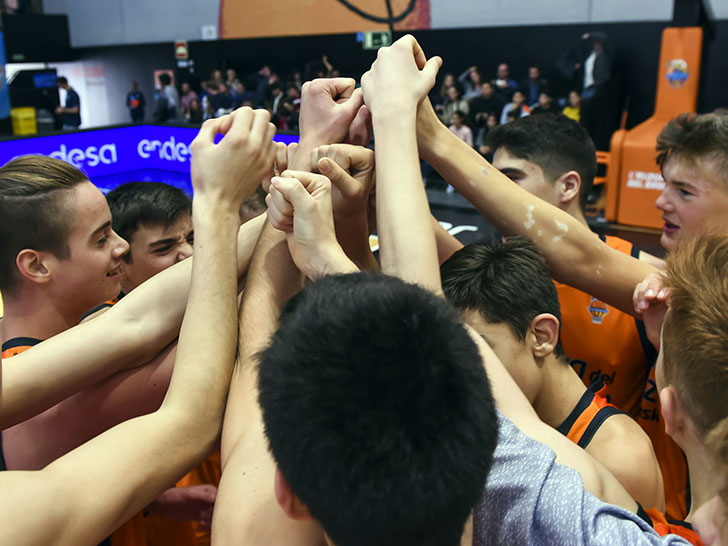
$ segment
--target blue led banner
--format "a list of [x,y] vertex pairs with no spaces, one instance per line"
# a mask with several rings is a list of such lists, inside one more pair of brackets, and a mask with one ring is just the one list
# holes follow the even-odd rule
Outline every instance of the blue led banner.
[[[93,182],[94,177],[104,176],[144,169],[155,169],[185,173],[189,173],[190,165],[190,145],[199,131],[194,128],[142,125],[70,133],[0,142],[0,166],[19,155],[36,154],[51,156],[72,164],[85,172]],[[299,140],[297,135],[275,135],[274,140],[287,143]]]

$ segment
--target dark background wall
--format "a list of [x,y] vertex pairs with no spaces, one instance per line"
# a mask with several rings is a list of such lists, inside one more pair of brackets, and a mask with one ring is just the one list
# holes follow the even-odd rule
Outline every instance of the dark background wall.
[[[554,63],[564,51],[579,44],[582,33],[589,31],[606,31],[614,63],[614,72],[620,85],[619,96],[629,112],[628,127],[632,127],[651,115],[654,105],[661,32],[669,24],[643,22],[590,25],[567,25],[419,31],[414,34],[428,55],[440,55],[445,62],[440,75],[449,72],[458,73],[472,65],[478,65],[488,77],[493,77],[499,62],[509,62],[512,75],[518,80],[525,77],[529,66],[537,64],[559,94],[566,94],[570,86],[558,72]],[[327,54],[332,63],[345,75],[360,76],[374,60],[376,52],[363,50],[353,34],[335,35],[190,42],[190,55],[195,63],[195,71],[191,78],[198,80],[207,79],[212,69],[233,67],[240,73],[253,73],[266,64],[284,74],[296,67],[303,70],[306,63]],[[110,105],[117,105],[125,118],[124,97],[131,79],[138,80],[145,95],[151,100],[153,90],[152,73],[154,69],[176,68],[172,43],[74,50],[79,61],[98,61],[104,63]],[[728,46],[728,20],[715,22],[714,36],[706,35],[698,111],[709,111],[721,106],[728,106]],[[191,76],[181,74],[186,80]]]

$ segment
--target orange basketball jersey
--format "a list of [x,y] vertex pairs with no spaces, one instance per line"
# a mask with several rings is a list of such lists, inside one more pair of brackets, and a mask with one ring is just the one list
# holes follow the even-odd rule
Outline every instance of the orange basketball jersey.
[[604,387],[601,381],[597,380],[594,384],[588,387],[570,414],[557,429],[561,433],[584,449],[588,446],[595,434],[606,420],[613,415],[624,413],[601,396]]
[[[561,342],[572,365],[587,387],[600,378],[605,386],[604,392],[608,402],[636,417],[638,413],[649,370],[656,360],[657,352],[647,338],[642,322],[570,286],[555,282],[559,296],[562,319]],[[600,237],[607,245],[626,254],[638,257],[639,250],[630,243],[616,237]]]
[[666,506],[665,515],[672,520],[684,520],[690,510],[690,487],[687,460],[682,450],[665,431],[655,378],[654,366],[650,371],[642,402],[642,408],[637,420],[640,425],[650,438],[663,476]]
[[[100,546],[147,546],[145,526],[143,515],[139,513],[126,522],[109,537],[102,542]],[[2,358],[6,359],[21,353],[42,341],[34,338],[18,337],[6,341],[2,346]],[[4,460],[0,453],[0,470],[6,470]],[[2,446],[0,442],[0,450]]]
[[645,510],[638,503],[638,515],[649,524],[653,527],[656,532],[661,536],[672,534],[680,536],[695,546],[703,546],[704,544],[702,540],[690,523],[680,520],[674,520],[666,518],[664,514],[653,508]]

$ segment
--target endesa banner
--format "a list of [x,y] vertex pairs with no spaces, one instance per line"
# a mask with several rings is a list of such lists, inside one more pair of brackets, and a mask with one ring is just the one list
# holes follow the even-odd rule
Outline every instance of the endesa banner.
[[[96,177],[106,176],[131,171],[146,169],[155,169],[188,173],[190,168],[190,145],[199,130],[192,128],[144,125],[132,126],[67,133],[56,135],[12,140],[0,142],[0,166],[16,157],[30,154],[50,156],[67,162],[84,171],[92,181]],[[287,143],[299,140],[297,135],[275,135],[274,140]]]

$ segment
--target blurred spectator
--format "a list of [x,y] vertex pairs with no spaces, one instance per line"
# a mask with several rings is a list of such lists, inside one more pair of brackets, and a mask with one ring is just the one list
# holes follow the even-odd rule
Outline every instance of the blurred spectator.
[[454,85],[456,81],[454,75],[450,73],[446,73],[443,78],[443,81],[437,93],[432,95],[431,100],[437,111],[439,112],[442,110],[437,107],[443,107],[447,102],[447,90],[450,86]]
[[197,98],[193,98],[189,103],[186,118],[189,123],[202,123],[204,115],[200,102]]
[[501,114],[500,123],[505,125],[509,120],[509,115],[511,120],[528,115],[530,112],[530,108],[525,102],[525,96],[522,92],[517,90],[513,94],[512,101],[504,106]]
[[208,82],[208,88],[210,92],[209,96],[207,97],[208,105],[207,110],[211,117],[218,117],[232,111],[233,107],[233,101],[228,91],[226,84],[221,82]]
[[301,89],[293,82],[289,82],[286,88],[286,93],[287,97],[291,100],[292,104],[296,110],[296,111],[300,110],[301,96]]
[[565,116],[578,122],[580,121],[580,112],[581,98],[578,92],[574,90],[569,92],[568,100],[568,104],[564,108],[562,112]]
[[511,78],[508,64],[502,62],[497,69],[497,77],[493,82],[497,95],[505,102],[510,101],[513,94],[517,89],[517,84],[515,80]]
[[487,118],[486,125],[480,132],[476,143],[478,150],[487,160],[492,162],[493,149],[486,143],[488,142],[487,137],[488,133],[495,127],[499,125],[498,116],[494,113],[490,113]]
[[159,77],[161,88],[156,96],[155,102],[154,121],[157,122],[174,121],[178,119],[179,105],[179,96],[176,88],[172,85],[170,76],[163,72]]
[[298,88],[299,94],[302,89],[303,81],[301,72],[297,67],[292,70],[290,81],[292,83]]
[[232,89],[234,82],[238,79],[236,71],[234,68],[229,68],[226,70],[226,74],[227,78],[225,83],[229,89]]
[[268,91],[268,99],[266,103],[266,108],[272,112],[276,112],[279,104],[281,100],[284,96],[283,90],[280,82],[276,81],[269,86]]
[[538,102],[540,93],[548,88],[548,81],[541,76],[539,67],[533,66],[529,68],[528,78],[521,82],[520,90],[526,95],[526,104],[533,106]]
[[298,125],[299,115],[290,99],[285,95],[280,101],[277,109],[271,119],[278,129],[289,131],[298,131],[299,126]]
[[472,66],[463,72],[458,78],[458,80],[463,87],[464,91],[463,96],[467,101],[480,96],[481,92],[480,89],[482,81],[481,73],[476,66]]
[[449,125],[452,116],[454,112],[459,111],[463,112],[466,116],[469,112],[469,104],[466,100],[462,98],[460,90],[457,85],[451,85],[447,91],[447,102],[441,110],[439,115],[441,120],[445,125]]
[[68,80],[63,76],[57,78],[57,85],[61,92],[59,94],[62,104],[55,108],[55,113],[61,117],[63,130],[75,130],[81,125],[80,108],[80,98],[77,92],[68,84]]
[[583,88],[581,96],[581,122],[594,141],[597,149],[602,150],[608,149],[612,126],[612,121],[609,115],[609,91],[608,87],[611,77],[611,60],[605,49],[606,35],[602,33],[586,33],[582,38],[586,40],[591,40],[591,51],[582,64],[583,72]]
[[188,82],[183,82],[181,87],[181,91],[180,102],[182,115],[187,118],[190,108],[190,102],[193,100],[199,100],[197,93],[193,90]]
[[126,97],[126,104],[129,110],[131,121],[135,123],[144,121],[145,113],[145,99],[143,94],[138,89],[138,85],[136,81],[132,81],[130,84],[130,90]]
[[219,83],[224,82],[222,74],[222,71],[218,69],[214,69],[211,74],[210,80],[214,81],[219,84]]
[[480,96],[473,98],[470,102],[470,112],[471,120],[474,126],[481,128],[485,126],[487,118],[490,113],[497,112],[499,116],[505,105],[501,99],[497,97],[492,83],[486,81],[481,84],[480,89]]
[[473,148],[473,136],[472,131],[465,123],[465,113],[461,111],[454,111],[451,117],[451,123],[449,126],[450,131]]
[[230,89],[230,95],[232,99],[234,108],[240,107],[247,99],[252,101],[253,97],[252,93],[246,90],[245,85],[239,80],[235,80],[235,81]]
[[538,103],[532,108],[530,114],[533,115],[547,113],[559,114],[559,109],[556,103],[548,90],[543,90],[539,95],[538,99]]

